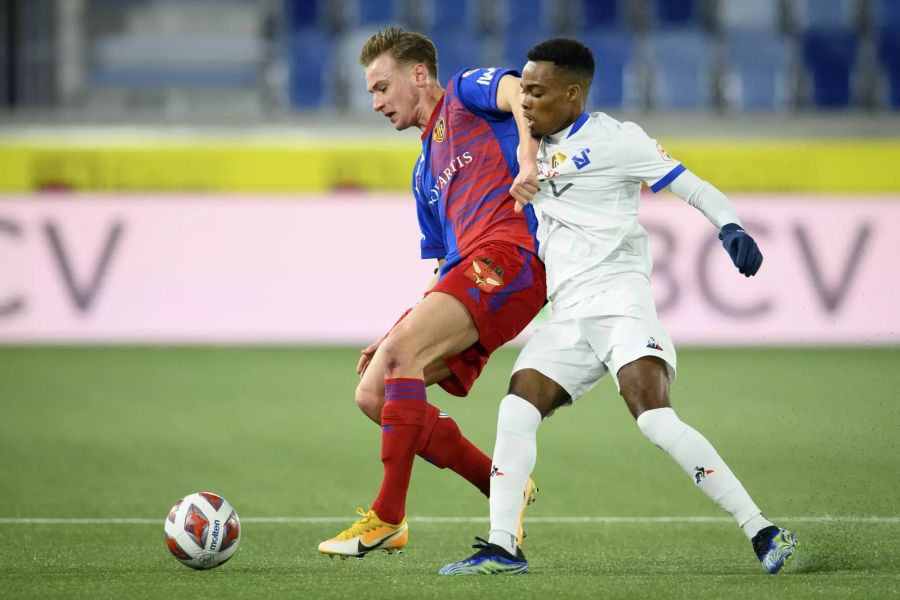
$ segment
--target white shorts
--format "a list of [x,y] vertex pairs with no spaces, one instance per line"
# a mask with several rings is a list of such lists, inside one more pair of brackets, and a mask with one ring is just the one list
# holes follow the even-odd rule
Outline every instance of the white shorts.
[[603,292],[557,312],[531,338],[521,352],[513,369],[513,373],[523,369],[534,369],[555,381],[567,391],[573,401],[584,395],[609,371],[619,389],[617,374],[621,367],[643,356],[657,356],[666,362],[670,385],[676,378],[676,355],[674,346],[668,334],[658,319],[649,284],[643,277],[623,277],[615,279]]

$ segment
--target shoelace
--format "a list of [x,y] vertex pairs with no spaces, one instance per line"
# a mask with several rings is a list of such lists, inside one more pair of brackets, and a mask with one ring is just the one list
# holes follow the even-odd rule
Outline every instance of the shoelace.
[[357,507],[356,513],[363,518],[354,523],[349,529],[350,537],[361,534],[371,528],[371,522],[374,515],[369,511],[364,511],[361,507]]
[[479,537],[480,536],[475,536],[476,543],[471,546],[473,549],[483,550],[487,548],[489,544],[489,542],[483,538]]

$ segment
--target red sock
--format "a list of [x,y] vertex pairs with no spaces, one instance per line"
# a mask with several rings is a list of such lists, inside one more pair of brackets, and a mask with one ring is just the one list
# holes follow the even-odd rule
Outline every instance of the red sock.
[[385,402],[382,412],[382,444],[381,457],[384,467],[383,481],[379,493],[372,506],[381,520],[393,524],[399,524],[405,515],[405,504],[415,455],[425,425],[426,409],[427,404],[424,381],[420,379],[393,378],[385,380]]
[[425,426],[417,453],[429,462],[441,468],[449,468],[466,479],[481,491],[485,496],[489,496],[492,461],[463,435],[454,420],[429,403],[426,408]]

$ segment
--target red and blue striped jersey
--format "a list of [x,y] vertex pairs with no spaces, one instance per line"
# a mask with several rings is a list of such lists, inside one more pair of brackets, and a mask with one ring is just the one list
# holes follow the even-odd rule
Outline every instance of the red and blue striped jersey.
[[537,254],[535,233],[537,221],[530,204],[520,213],[514,212],[514,201],[508,191],[519,170],[517,159],[518,131],[512,114],[497,109],[496,97],[499,80],[506,74],[519,75],[511,69],[484,68],[458,72],[449,82],[443,96],[434,110],[422,136],[422,150],[414,170],[412,185],[421,233],[421,258],[446,258],[443,274],[485,242],[502,241],[515,244]]

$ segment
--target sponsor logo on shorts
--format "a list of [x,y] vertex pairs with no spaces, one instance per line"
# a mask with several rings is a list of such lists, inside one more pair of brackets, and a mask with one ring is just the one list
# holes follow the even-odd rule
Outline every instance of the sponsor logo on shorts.
[[504,473],[500,471],[498,466],[492,464],[492,468],[491,472],[490,477],[498,476],[502,476],[505,474]]
[[465,271],[465,275],[474,281],[480,290],[484,292],[490,292],[504,285],[503,278],[503,268],[490,258],[477,258],[471,261],[471,266]]
[[663,349],[656,341],[654,337],[650,337],[645,347],[657,350],[662,351]]
[[714,470],[710,469],[706,469],[701,466],[697,466],[699,467],[695,467],[695,471],[694,476],[696,484],[698,485],[704,480],[707,475],[714,473]]

